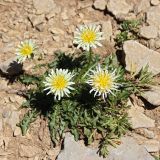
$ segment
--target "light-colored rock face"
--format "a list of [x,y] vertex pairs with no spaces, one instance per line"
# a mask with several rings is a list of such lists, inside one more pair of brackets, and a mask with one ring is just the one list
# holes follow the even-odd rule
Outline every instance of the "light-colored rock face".
[[144,145],[144,146],[148,152],[159,152],[160,150],[160,142],[156,140],[149,140],[145,141],[143,145]]
[[147,101],[153,105],[158,106],[160,106],[160,87],[158,86],[151,86],[151,90],[144,92],[144,94],[142,95]]
[[97,150],[93,149],[93,150],[88,148],[84,146],[79,144],[79,143],[75,141],[73,136],[68,133],[69,134],[66,134],[64,142],[64,149],[58,156],[57,160],[103,160],[103,158],[99,157],[97,153]]
[[39,15],[37,16],[35,15],[29,16],[29,19],[34,27],[38,25],[43,23],[45,19],[44,13],[43,15]]
[[147,23],[151,25],[153,25],[159,27],[160,27],[160,17],[159,19],[160,15],[160,5],[156,6],[154,6],[149,9],[146,14],[147,16]]
[[157,27],[153,26],[143,26],[145,27],[141,27],[140,31],[140,35],[145,38],[148,39],[156,38],[158,35],[158,31]]
[[49,13],[49,12],[55,8],[56,8],[56,5],[53,0],[42,0],[44,1],[40,0],[33,0],[33,4],[35,9],[37,10],[37,14]]
[[144,114],[142,109],[138,106],[134,105],[129,101],[130,102],[128,102],[131,107],[130,108],[128,111],[129,122],[130,122],[133,129],[142,128],[146,128],[155,127],[155,120],[152,119],[148,117]]
[[93,5],[94,5],[95,8],[101,10],[105,10],[107,4],[107,0],[95,0]]
[[109,41],[111,40],[112,32],[112,25],[110,20],[106,21],[103,21],[101,22],[102,26],[102,31],[104,34],[103,35],[106,40]]
[[145,146],[138,145],[138,143],[133,138],[128,136],[129,137],[123,137],[121,141],[121,145],[120,145],[116,148],[114,148],[114,149],[110,151],[109,156],[108,155],[107,160],[154,160],[154,158],[148,153],[144,147]]
[[127,71],[132,72],[138,73],[142,68],[148,65],[150,67],[147,69],[155,75],[159,73],[160,73],[160,54],[157,52],[150,49],[149,49],[143,45],[133,40],[128,40],[130,41],[126,41],[123,46],[123,50],[125,54],[125,58],[126,68]]
[[120,15],[128,14],[130,10],[134,9],[133,8],[133,5],[131,4],[129,4],[125,1],[127,0],[109,0],[107,6],[108,11],[109,11],[116,17]]
[[109,148],[109,155],[105,158],[100,157],[96,154],[96,150],[87,148],[79,143],[80,142],[75,142],[73,136],[72,136],[69,134],[67,134],[65,138],[64,145],[64,149],[58,156],[57,160],[145,160],[154,160],[154,158],[146,151],[145,147],[137,144],[136,140],[135,140],[131,137],[123,137],[121,140],[121,145],[117,146],[116,148],[110,147]]
[[155,5],[159,5],[160,3],[160,1],[158,0],[151,0],[151,4],[157,6]]
[[137,3],[134,8],[134,12],[137,13],[143,12],[147,10],[150,6],[150,1],[148,0],[138,0]]

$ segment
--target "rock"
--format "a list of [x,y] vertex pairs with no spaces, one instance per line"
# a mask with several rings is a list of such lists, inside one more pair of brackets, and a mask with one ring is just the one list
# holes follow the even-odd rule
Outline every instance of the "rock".
[[100,157],[96,154],[97,150],[95,149],[88,148],[79,143],[75,141],[73,136],[67,133],[65,137],[64,144],[64,150],[61,151],[57,158],[57,160],[145,160],[154,160],[154,159],[146,150],[144,146],[138,144],[134,138],[127,136],[129,137],[123,137],[121,140],[121,144],[115,148],[111,146],[109,148],[109,155],[105,159],[101,157]]
[[37,16],[35,15],[30,15],[29,18],[30,22],[32,23],[33,27],[37,26],[45,22],[45,18],[44,14],[42,15]]
[[124,42],[123,49],[125,56],[126,70],[132,72],[138,73],[142,68],[148,65],[150,67],[147,69],[155,75],[159,73],[160,73],[160,65],[159,58],[160,60],[160,55],[159,53],[148,48],[141,44],[136,41],[132,40],[131,40]]
[[155,136],[154,132],[149,130],[146,128],[139,128],[141,129],[137,129],[136,132],[137,133],[144,136],[145,137],[151,139],[153,139]]
[[151,86],[151,90],[147,91],[142,94],[142,97],[146,99],[147,101],[153,105],[158,106],[160,106],[160,87],[158,86]]
[[16,60],[16,58],[11,58],[5,61],[0,64],[0,71],[4,74],[10,76],[18,75],[18,74],[22,72],[22,64],[19,64]]
[[15,130],[16,126],[19,122],[19,112],[15,111],[12,111],[9,117],[8,119],[7,117],[7,122],[11,127],[13,131]]
[[147,12],[146,15],[147,19],[146,17],[147,20],[147,23],[151,25],[153,25],[159,27],[160,25],[160,17],[159,19],[160,15],[160,5],[151,7],[150,8]]
[[158,50],[160,47],[160,39],[156,39],[155,42],[155,46]]
[[73,136],[68,133],[65,135],[64,146],[64,150],[62,150],[58,156],[57,160],[103,160],[103,158],[99,157],[97,153],[97,150],[95,149],[91,149],[79,144],[79,143],[75,141]]
[[158,0],[151,0],[151,4],[155,6],[158,5],[159,5],[160,1]]
[[134,8],[134,12],[137,14],[141,12],[145,12],[150,6],[150,4],[149,0],[138,0]]
[[78,7],[76,8],[81,9],[82,9],[86,8],[91,7],[93,2],[88,0],[89,1],[78,1]]
[[48,20],[54,17],[55,17],[55,15],[60,13],[62,9],[61,10],[61,6],[56,6],[56,8],[48,13],[47,15],[46,13],[46,19]]
[[129,12],[130,11],[133,9],[133,5],[131,4],[129,4],[125,1],[127,0],[109,0],[107,6],[108,11],[110,12],[117,18],[121,15],[127,15]]
[[68,20],[69,18],[69,14],[68,16],[67,10],[64,10],[61,14],[62,19],[64,20]]
[[140,128],[146,128],[155,127],[155,120],[152,119],[146,116],[143,112],[139,106],[135,105],[133,105],[129,100],[128,104],[131,106],[129,110],[128,111],[129,122],[130,122],[133,129]]
[[150,39],[148,42],[148,47],[151,49],[155,50],[155,47],[156,43],[155,45],[156,41],[155,39]]
[[105,159],[110,160],[154,160],[154,158],[148,153],[144,147],[145,146],[138,145],[138,144],[134,138],[127,136],[129,137],[123,137],[121,141],[121,144],[115,148],[111,150],[110,151],[108,157]]
[[158,35],[158,31],[157,27],[153,26],[143,26],[145,27],[141,27],[140,30],[140,35],[145,38],[148,39],[156,38]]
[[59,28],[52,27],[50,28],[49,29],[49,30],[52,34],[57,35],[61,35],[59,34],[64,35],[64,31],[63,30]]
[[102,10],[102,11],[106,9],[107,1],[108,0],[95,0],[93,5],[95,8],[96,9]]
[[2,79],[0,81],[0,91],[6,91],[10,89],[9,85],[8,87],[8,82],[6,80]]
[[145,141],[144,144],[143,144],[148,152],[159,152],[160,150],[160,142],[156,140],[147,140],[149,141]]
[[3,129],[3,122],[1,116],[0,119],[0,133]]
[[42,149],[36,146],[32,146],[26,145],[21,144],[19,150],[20,157],[24,157],[29,158],[36,156],[38,154],[42,153]]
[[38,25],[36,25],[36,29],[40,32],[43,32],[45,28],[44,24],[42,23]]
[[15,136],[17,136],[21,135],[21,131],[20,127],[16,127],[13,134]]
[[56,5],[54,1],[52,0],[43,0],[45,1],[37,0],[33,0],[33,4],[35,9],[37,10],[37,14],[43,14],[44,12],[44,14],[48,13],[52,10],[56,9]]
[[111,41],[112,31],[112,25],[110,20],[106,21],[103,21],[101,22],[102,26],[102,32],[105,34],[103,34],[105,39],[108,41]]

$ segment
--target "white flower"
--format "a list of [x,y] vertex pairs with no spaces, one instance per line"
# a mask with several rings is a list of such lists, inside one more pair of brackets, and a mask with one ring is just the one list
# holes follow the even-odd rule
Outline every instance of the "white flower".
[[54,98],[60,100],[62,96],[63,98],[65,94],[67,97],[70,93],[70,90],[74,90],[74,88],[70,86],[74,84],[76,84],[70,80],[72,79],[74,75],[71,73],[67,71],[69,70],[65,69],[57,69],[54,71],[53,69],[47,78],[46,76],[46,81],[44,83],[46,88],[43,90],[49,90],[49,92],[47,94],[53,93],[54,94]]
[[21,42],[21,43],[16,50],[17,59],[19,63],[21,63],[25,61],[27,59],[25,58],[30,58],[35,54],[36,50],[37,46],[36,48],[35,42],[34,44],[32,40],[25,40],[27,41]]
[[89,51],[92,47],[96,48],[98,46],[102,46],[100,42],[99,41],[105,38],[102,37],[103,33],[99,31],[100,29],[100,25],[90,24],[88,25],[82,25],[78,28],[76,30],[74,34],[74,39],[73,43],[78,45],[77,48],[78,48],[82,47],[84,50]]
[[100,65],[98,65],[94,71],[92,70],[91,69],[91,74],[89,74],[90,79],[86,82],[93,87],[92,88],[90,91],[90,93],[95,91],[94,96],[102,96],[105,102],[105,98],[107,97],[107,94],[112,94],[114,95],[113,91],[118,90],[117,88],[121,85],[117,83],[116,84],[116,79],[119,77],[115,75],[115,71],[114,71],[111,73],[109,73],[107,69],[102,69]]

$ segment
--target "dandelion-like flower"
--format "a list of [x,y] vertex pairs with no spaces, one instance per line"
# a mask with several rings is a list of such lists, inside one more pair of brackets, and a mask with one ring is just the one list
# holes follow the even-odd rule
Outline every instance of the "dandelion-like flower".
[[17,59],[19,63],[21,63],[25,61],[27,57],[28,58],[31,58],[35,53],[37,48],[35,44],[32,40],[27,40],[23,42],[21,42],[21,43],[16,50]]
[[89,51],[91,47],[96,48],[98,46],[102,46],[100,42],[99,41],[105,38],[102,37],[103,33],[101,32],[100,31],[100,25],[90,24],[88,25],[82,25],[78,28],[76,30],[74,34],[74,39],[73,43],[78,45],[77,48],[78,48],[82,47],[84,50]]
[[53,69],[51,72],[48,76],[47,78],[46,76],[46,81],[44,83],[46,87],[44,90],[49,90],[49,92],[47,94],[53,93],[54,94],[54,98],[60,100],[62,96],[63,97],[65,96],[63,95],[69,96],[70,92],[70,90],[74,90],[74,88],[70,86],[74,84],[76,84],[70,80],[72,79],[74,75],[71,73],[66,69],[57,69],[54,71]]
[[121,85],[118,83],[116,83],[116,79],[119,77],[115,75],[115,71],[114,71],[111,73],[109,73],[107,69],[102,69],[100,65],[99,64],[95,71],[91,70],[91,74],[89,74],[90,79],[86,82],[93,87],[92,88],[90,91],[90,93],[95,91],[94,96],[102,96],[105,102],[105,98],[107,97],[107,93],[108,94],[116,95],[112,92],[116,90],[117,91],[119,86]]

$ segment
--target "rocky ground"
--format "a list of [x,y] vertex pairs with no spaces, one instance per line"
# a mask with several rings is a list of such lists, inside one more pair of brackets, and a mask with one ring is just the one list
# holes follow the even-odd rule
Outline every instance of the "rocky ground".
[[[53,56],[53,52],[59,50],[70,53],[74,53],[76,49],[72,42],[73,40],[73,33],[76,27],[80,24],[93,22],[101,25],[106,39],[103,42],[103,47],[94,51],[104,56],[117,51],[115,50],[115,38],[119,32],[119,23],[124,20],[142,19],[142,23],[138,31],[139,39],[126,41],[123,45],[123,51],[125,55],[126,70],[133,71],[133,64],[136,74],[144,65],[149,64],[149,70],[153,72],[157,86],[152,86],[152,90],[145,93],[141,99],[135,99],[135,103],[127,102],[132,106],[128,112],[133,131],[128,133],[122,140],[122,144],[116,149],[111,149],[110,153],[107,160],[150,160],[154,159],[151,155],[160,156],[160,75],[160,1],[158,0],[69,0],[47,0],[43,1],[39,0],[0,0],[0,68],[1,72],[11,76],[11,80],[14,79],[13,75],[21,71],[21,66],[14,66],[10,70],[7,66],[13,62],[15,55],[15,49],[19,42],[28,39],[34,39],[40,47],[39,51],[44,57],[46,62]],[[26,136],[22,136],[20,129],[16,125],[22,117],[26,110],[18,110],[24,99],[16,94],[21,90],[25,90],[27,88],[17,83],[8,80],[0,75],[0,160],[55,160],[58,155],[58,160],[101,160],[95,153],[97,149],[85,148],[80,142],[76,143],[70,135],[66,135],[64,143],[64,150],[60,153],[61,147],[53,148],[50,138],[47,123],[43,117],[40,118],[34,122]],[[25,72],[32,72],[33,63],[25,62],[24,65]]]

